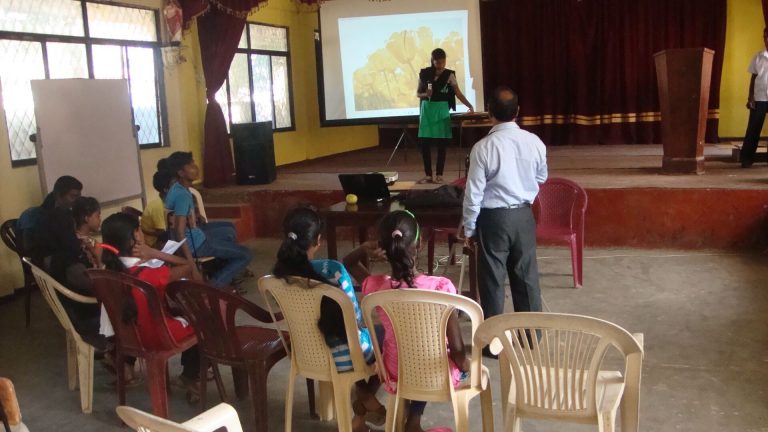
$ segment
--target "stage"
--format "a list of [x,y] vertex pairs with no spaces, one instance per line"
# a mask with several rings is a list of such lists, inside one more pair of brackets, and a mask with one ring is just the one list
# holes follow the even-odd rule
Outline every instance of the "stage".
[[[661,145],[637,145],[548,147],[549,176],[572,179],[587,190],[589,200],[586,219],[586,246],[693,249],[759,249],[768,245],[768,163],[756,163],[751,169],[743,169],[731,159],[731,145],[705,145],[706,173],[702,175],[664,175],[660,173],[662,150]],[[411,146],[398,150],[389,167],[384,166],[393,149],[377,147],[279,167],[276,181],[268,185],[227,187],[202,191],[211,216],[240,219],[238,229],[241,237],[280,237],[280,223],[285,210],[300,203],[312,203],[320,208],[344,200],[337,174],[376,171],[398,171],[399,182],[394,188],[430,188],[436,185],[413,185],[423,174],[420,153]],[[458,179],[468,148],[449,148],[444,178],[448,182]]]

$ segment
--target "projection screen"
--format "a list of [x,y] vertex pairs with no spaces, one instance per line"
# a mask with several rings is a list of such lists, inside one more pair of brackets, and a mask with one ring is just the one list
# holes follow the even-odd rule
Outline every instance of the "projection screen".
[[[358,0],[334,0],[322,4],[320,11],[321,75],[320,90],[321,120],[324,125],[376,123],[419,116],[419,100],[416,96],[419,70],[430,65],[430,52],[436,48],[443,48],[447,54],[447,68],[455,71],[459,88],[476,109],[484,108],[483,93],[479,9],[478,0],[393,0],[382,2]],[[457,100],[457,112],[466,112],[467,108]]]

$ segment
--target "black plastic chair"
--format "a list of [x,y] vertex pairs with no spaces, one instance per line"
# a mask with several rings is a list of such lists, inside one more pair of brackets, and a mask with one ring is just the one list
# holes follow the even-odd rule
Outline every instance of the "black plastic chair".
[[20,246],[16,231],[17,219],[11,219],[4,222],[0,227],[0,236],[7,247],[17,255],[23,271],[24,279],[24,286],[26,323],[26,327],[29,329],[31,317],[31,297],[33,289],[37,287],[30,268],[23,260],[24,254]]

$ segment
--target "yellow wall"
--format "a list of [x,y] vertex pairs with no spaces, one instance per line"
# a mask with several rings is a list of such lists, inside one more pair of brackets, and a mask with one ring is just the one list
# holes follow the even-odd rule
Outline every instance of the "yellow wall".
[[340,127],[320,128],[314,37],[314,30],[318,28],[317,13],[300,7],[292,0],[270,0],[267,6],[252,13],[248,21],[285,26],[289,28],[293,100],[294,104],[296,130],[291,132],[278,132],[274,136],[276,164],[281,165],[357,149],[378,145],[378,136],[376,126]]
[[[748,96],[750,75],[747,71],[748,65],[755,53],[765,48],[762,40],[762,32],[764,24],[761,2],[756,0],[728,0],[728,12],[723,66],[720,97],[720,107],[719,136],[724,137],[743,137],[746,128],[749,112],[745,107]],[[768,135],[768,124],[763,131],[763,136]]]

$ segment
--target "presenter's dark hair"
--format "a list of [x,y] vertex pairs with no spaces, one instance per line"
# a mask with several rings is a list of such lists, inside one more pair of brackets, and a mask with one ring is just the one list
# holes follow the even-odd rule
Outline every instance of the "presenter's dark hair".
[[415,263],[413,252],[418,230],[418,225],[416,220],[411,214],[405,211],[399,210],[390,213],[383,217],[379,224],[379,231],[380,243],[386,254],[388,260],[391,266],[391,276],[393,280],[400,282],[400,285],[405,284],[405,287],[412,287],[414,276],[413,268]]
[[277,253],[277,260],[272,272],[278,278],[297,277],[302,277],[326,283],[329,283],[313,269],[306,252],[313,246],[318,245],[319,237],[324,229],[324,224],[319,214],[307,205],[290,210],[283,219],[283,241]]
[[512,89],[507,86],[500,86],[495,89],[491,100],[489,104],[489,110],[493,117],[500,121],[505,122],[512,121],[517,116],[519,107],[517,94]]
[[92,197],[80,197],[75,200],[72,209],[72,215],[74,219],[76,228],[78,227],[86,222],[86,218],[100,210],[99,201]]
[[431,62],[433,66],[436,60],[441,60],[446,58],[446,52],[441,48],[435,48],[431,53]]

